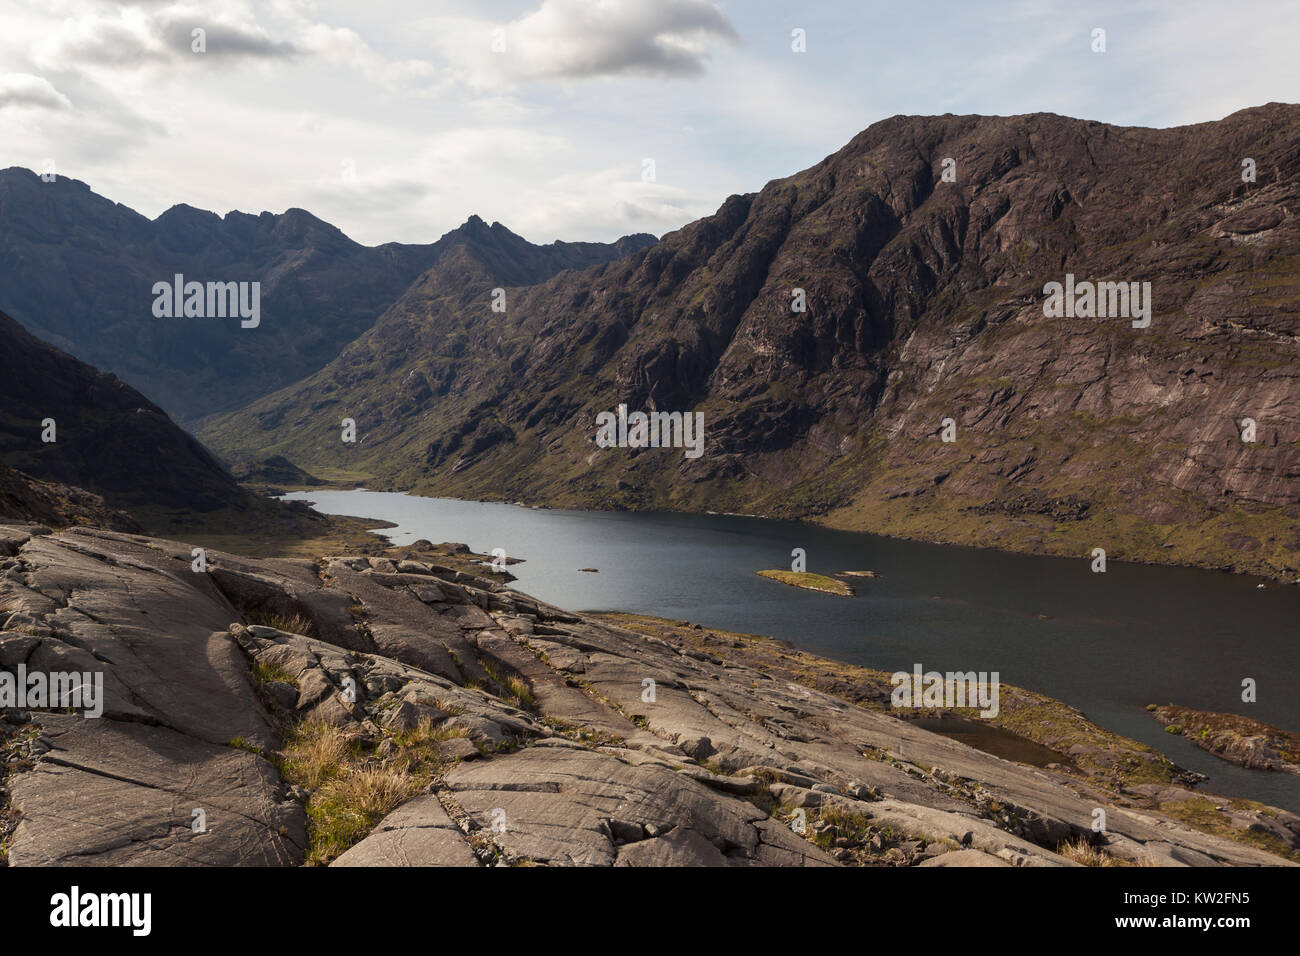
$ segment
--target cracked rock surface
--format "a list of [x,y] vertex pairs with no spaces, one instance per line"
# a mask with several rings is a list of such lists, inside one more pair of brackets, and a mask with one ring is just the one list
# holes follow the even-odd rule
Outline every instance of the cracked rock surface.
[[[331,861],[338,866],[597,865],[787,865],[1072,866],[1060,845],[1088,835],[1096,803],[1050,772],[998,758],[857,704],[690,646],[551,607],[491,579],[447,565],[448,555],[336,556],[317,560],[251,559],[209,551],[207,572],[192,571],[190,545],[114,532],[0,526],[0,669],[103,672],[104,712],[99,720],[63,710],[6,710],[0,732],[7,755],[0,818],[9,865],[302,865],[311,855],[310,794],[281,774],[284,735],[306,720],[331,726],[383,756],[423,732],[439,769],[416,794],[404,797]],[[1281,857],[1148,812],[1108,804],[1107,852],[1124,861],[1165,865],[1285,865]]]

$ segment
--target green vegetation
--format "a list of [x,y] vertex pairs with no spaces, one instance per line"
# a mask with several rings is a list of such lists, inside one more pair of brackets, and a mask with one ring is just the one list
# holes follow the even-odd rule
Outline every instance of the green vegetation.
[[276,761],[285,780],[310,792],[306,805],[309,838],[308,865],[326,865],[365,836],[386,814],[424,790],[442,770],[442,761],[435,746],[442,733],[426,719],[410,731],[389,737],[396,746],[395,753],[380,759],[377,744],[367,743],[357,733],[323,721],[309,720],[296,725]]
[[242,750],[258,756],[265,757],[265,752],[263,748],[248,741],[241,736],[236,736],[227,743],[229,747]]
[[[817,820],[823,821],[835,827],[837,835],[855,842],[865,840],[871,827],[868,815],[853,813],[837,807],[829,807],[816,810],[812,816]],[[823,831],[814,834],[814,842],[826,849],[832,845],[830,831]]]
[[260,685],[275,682],[283,682],[295,687],[300,686],[297,678],[277,664],[267,661],[256,661],[253,666],[251,673],[255,684]]
[[778,570],[761,570],[756,573],[767,578],[775,580],[785,584],[810,590],[819,591],[839,596],[851,596],[855,593],[850,586],[833,578],[809,572]]
[[315,636],[315,629],[313,623],[308,618],[301,614],[294,614],[288,615],[262,608],[250,608],[243,611],[244,616],[248,623],[272,627],[287,633],[297,634],[305,636]]

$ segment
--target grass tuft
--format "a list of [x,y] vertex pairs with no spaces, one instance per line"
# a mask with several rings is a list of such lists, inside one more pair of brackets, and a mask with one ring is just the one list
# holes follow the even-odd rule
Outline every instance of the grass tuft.
[[248,624],[256,624],[275,628],[288,633],[311,637],[316,635],[314,626],[310,619],[301,614],[285,615],[263,608],[252,608],[244,611],[244,616]]
[[287,683],[297,688],[299,685],[298,678],[273,662],[265,661],[258,661],[253,664],[252,675],[254,683],[259,686],[267,683],[282,682]]
[[324,865],[336,858],[361,839],[388,813],[421,792],[423,785],[422,781],[398,767],[381,765],[368,767],[350,767],[329,779],[307,802],[307,813],[311,846],[308,863]]
[[277,761],[285,781],[309,791],[306,808],[309,842],[308,865],[326,865],[368,834],[386,814],[425,790],[442,768],[436,742],[466,735],[463,727],[436,726],[426,717],[410,730],[388,737],[388,756],[381,758],[378,743],[367,741],[353,730],[318,720],[307,720],[295,727]]
[[1092,845],[1082,836],[1072,841],[1061,844],[1057,849],[1058,854],[1068,859],[1088,867],[1115,867],[1128,865],[1127,863]]

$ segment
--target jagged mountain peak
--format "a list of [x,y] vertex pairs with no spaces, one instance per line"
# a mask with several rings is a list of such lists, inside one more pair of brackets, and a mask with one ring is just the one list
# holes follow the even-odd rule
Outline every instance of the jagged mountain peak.
[[[507,288],[507,312],[494,313],[482,282],[434,269],[335,365],[202,431],[222,453],[280,452],[307,469],[342,467],[328,421],[313,412],[325,401],[366,410],[366,443],[348,454],[376,487],[579,506],[698,508],[826,520],[844,527],[1075,553],[1101,535],[1144,560],[1204,560],[1213,552],[1274,575],[1300,568],[1300,319],[1293,307],[1300,280],[1288,251],[1300,238],[1300,107],[1278,104],[1240,112],[1215,123],[1168,129],[1128,128],[1042,113],[1005,117],[892,117],[870,127],[813,167],[726,200],[715,214],[678,229],[643,251],[600,267]],[[703,413],[709,437],[698,460],[656,449],[628,455],[594,446],[595,415],[617,406]],[[1067,277],[1149,284],[1150,328],[1133,328],[1129,316],[1067,321],[1045,314],[1044,286]],[[1193,522],[1210,543],[1150,546],[1170,521]],[[1235,434],[1234,419],[1265,416],[1267,437],[1251,448]],[[1250,514],[1267,514],[1281,531],[1264,540]],[[956,447],[936,437],[946,418],[957,423]]]
[[[320,369],[373,324],[378,316],[454,246],[473,246],[476,272],[496,283],[540,282],[561,270],[606,262],[636,250],[629,242],[532,245],[497,222],[489,226],[476,216],[432,244],[363,246],[304,209],[292,207],[279,214],[230,212],[224,216],[180,202],[152,221],[63,177],[47,184],[29,170],[13,168],[0,174],[0,306],[35,333],[92,365],[117,374],[184,421],[246,403]],[[255,328],[219,318],[157,318],[152,311],[154,285],[180,274],[195,282],[259,282],[261,316]]]

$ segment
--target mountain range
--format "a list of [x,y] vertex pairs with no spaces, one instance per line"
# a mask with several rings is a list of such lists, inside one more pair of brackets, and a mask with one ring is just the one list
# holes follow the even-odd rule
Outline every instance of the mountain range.
[[[462,243],[488,233],[501,250],[503,282],[536,283],[562,269],[589,266],[655,241],[650,235],[630,236],[616,244],[558,242],[540,247],[475,218],[431,244],[363,246],[301,208],[279,214],[230,212],[224,216],[180,204],[151,219],[93,192],[85,183],[61,176],[48,181],[26,169],[0,170],[0,308],[41,338],[96,367],[119,376],[184,423],[217,411],[233,409],[318,370],[361,334],[421,274]],[[186,281],[260,283],[260,322],[244,328],[237,318],[160,317],[154,314],[155,283],[172,284],[178,274]]]
[[[538,246],[476,216],[429,247],[361,247],[306,213],[212,216],[180,206],[151,223],[75,184],[0,173],[0,304],[15,302],[29,328],[0,311],[0,669],[102,668],[103,721],[36,705],[9,708],[8,761],[0,770],[0,864],[424,865],[1273,865],[1298,859],[1300,817],[1281,808],[1193,789],[1203,779],[1063,704],[1008,684],[993,729],[1019,745],[1004,760],[895,716],[889,673],[814,658],[785,642],[630,614],[568,613],[510,588],[463,544],[385,548],[351,523],[360,547],[316,547],[348,523],[265,498],[268,488],[364,481],[371,487],[576,507],[751,512],[861,530],[1047,553],[1123,558],[1207,564],[1294,578],[1300,565],[1300,259],[1296,259],[1300,107],[1272,104],[1197,127],[1126,129],[1051,115],[897,117],[872,126],[831,157],[662,238]],[[265,314],[255,328],[164,319],[147,308],[162,263],[189,276],[265,282]],[[640,411],[682,416],[681,446],[637,447],[626,426]],[[212,808],[217,837],[198,838],[176,809]],[[205,545],[205,574],[193,574],[191,539]],[[1235,735],[1228,743],[1254,754],[1262,737]],[[1024,743],[1051,757],[1026,766]]]
[[[725,201],[716,212],[624,257],[531,282],[472,241],[448,251],[330,363],[299,382],[199,424],[198,435],[224,458],[279,454],[314,474],[348,476],[379,488],[579,507],[714,510],[810,519],[842,528],[1084,557],[1098,546],[1117,558],[1194,563],[1294,577],[1300,567],[1300,260],[1296,259],[1300,107],[1270,103],[1214,122],[1169,129],[1124,128],[1054,115],[895,117],[873,125],[814,167]],[[623,405],[634,410],[702,413],[707,441],[698,459],[671,448],[601,448],[595,443],[597,416]],[[1077,290],[1102,282],[1123,283],[1151,307],[1149,323],[1119,312],[1118,285],[1096,310],[1054,310],[1052,283]],[[357,442],[340,442],[341,419],[356,421]]]

